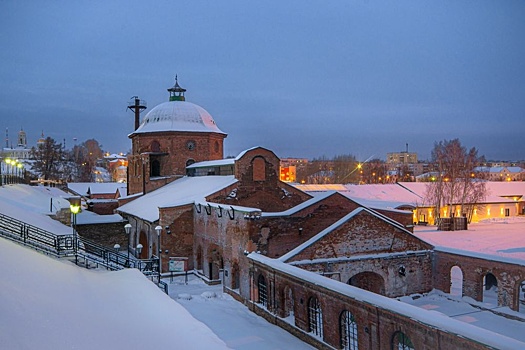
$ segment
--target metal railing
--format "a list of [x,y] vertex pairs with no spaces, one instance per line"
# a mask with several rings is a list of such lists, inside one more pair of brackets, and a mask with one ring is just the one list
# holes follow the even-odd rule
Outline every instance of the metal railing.
[[32,248],[38,251],[60,258],[74,258],[77,265],[83,265],[88,268],[90,263],[112,270],[118,270],[126,268],[135,268],[142,272],[150,280],[158,282],[161,289],[168,290],[159,277],[160,268],[159,259],[156,255],[149,259],[138,259],[119,252],[114,249],[105,247],[95,242],[81,238],[76,234],[57,235],[53,233],[39,228],[3,214],[0,214],[0,236],[11,240]]

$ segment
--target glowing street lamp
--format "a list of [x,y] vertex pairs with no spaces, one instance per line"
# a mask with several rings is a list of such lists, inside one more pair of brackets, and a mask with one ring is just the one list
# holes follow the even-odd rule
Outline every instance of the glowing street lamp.
[[73,244],[73,250],[76,258],[77,256],[77,240],[75,228],[76,228],[76,215],[80,212],[81,206],[81,198],[78,196],[74,197],[70,197],[69,199],[70,205],[70,210],[72,214],[72,223],[71,221],[72,230],[73,236],[72,234]]

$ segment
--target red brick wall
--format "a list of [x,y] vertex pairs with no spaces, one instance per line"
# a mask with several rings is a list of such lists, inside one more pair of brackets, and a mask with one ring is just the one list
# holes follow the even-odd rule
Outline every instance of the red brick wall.
[[519,310],[519,303],[520,283],[525,280],[525,266],[508,262],[489,260],[476,257],[461,255],[437,250],[434,254],[435,258],[434,287],[445,292],[450,292],[451,280],[451,271],[452,267],[456,266],[460,267],[463,274],[463,296],[468,296],[478,301],[482,301],[483,295],[483,278],[487,273],[491,273],[496,277],[498,285],[498,306],[507,306],[514,310]]
[[373,254],[424,250],[433,248],[433,247],[416,237],[380,219],[368,212],[363,210],[351,218],[345,223],[335,229],[318,242],[316,242],[291,259],[290,261],[318,258],[323,258],[351,256],[355,254]]
[[[318,349],[327,349],[340,348],[340,339],[339,318],[343,310],[349,311],[356,319],[359,349],[390,349],[395,348],[392,344],[393,335],[400,330],[409,337],[413,344],[415,349],[431,350],[436,349],[487,349],[488,347],[479,343],[427,325],[409,316],[397,313],[384,308],[361,301],[359,297],[352,297],[352,287],[348,286],[349,292],[342,294],[302,279],[293,273],[289,274],[255,261],[250,261],[252,286],[251,299],[256,302],[249,302],[250,309],[263,316],[268,320],[284,328],[301,339],[311,344]],[[316,297],[319,301],[322,309],[323,329],[323,337],[322,342],[308,332],[308,301],[310,297]],[[257,303],[257,286],[256,282],[259,274],[263,274],[267,282],[269,303],[266,309]],[[293,315],[291,320],[285,321],[283,317],[290,316],[285,312],[286,296],[285,290],[291,289],[293,304]],[[360,295],[358,290],[356,296]]]
[[[194,227],[193,204],[170,208],[163,208],[159,209],[159,225],[163,228],[161,240],[162,253],[161,257],[162,265],[162,272],[168,271],[168,265],[169,257],[188,257],[188,267],[191,271],[194,267],[193,262],[193,253]],[[166,233],[169,229],[170,234]],[[168,230],[165,229],[168,225]]]
[[[145,176],[146,192],[149,192],[159,187],[163,183],[150,182],[150,166],[149,161],[150,157],[154,157],[160,161],[161,171],[161,177],[173,177],[177,178],[186,174],[186,161],[191,160],[197,162],[223,159],[223,141],[226,135],[215,133],[168,132],[158,132],[160,133],[137,134],[132,137],[132,155],[128,157],[128,174],[129,194],[139,193],[143,191],[143,176]],[[154,142],[160,145],[158,153],[166,153],[166,155],[149,155],[148,153],[153,152],[152,145]],[[189,150],[187,145],[190,141],[194,142],[196,148]],[[143,165],[145,174],[142,174]]]

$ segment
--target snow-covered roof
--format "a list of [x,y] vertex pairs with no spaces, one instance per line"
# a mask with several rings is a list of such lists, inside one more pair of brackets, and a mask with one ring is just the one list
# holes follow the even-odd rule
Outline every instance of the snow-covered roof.
[[117,191],[122,189],[127,191],[127,186],[125,183],[113,182],[81,182],[79,183],[68,183],[67,186],[69,190],[79,195],[84,196],[96,194],[113,194],[117,193]]
[[227,158],[229,159],[225,159],[210,161],[206,161],[194,163],[186,167],[188,169],[198,168],[207,167],[212,167],[228,165],[234,165],[236,159],[232,158]]
[[20,185],[6,185],[0,187],[0,213],[34,226],[58,235],[71,234],[71,228],[51,218],[50,215],[54,215],[61,209],[69,208],[70,202],[66,199],[71,196],[57,188],[40,186],[31,186],[19,184]]
[[[525,182],[519,181],[486,181],[487,196],[487,200],[491,202],[497,201],[498,202],[504,202],[507,200],[497,197],[510,196],[525,196]],[[399,185],[403,187],[417,195],[423,198],[425,194],[427,183],[421,182],[400,182]]]
[[260,215],[263,217],[272,217],[289,216],[294,214],[304,209],[333,195],[338,192],[334,191],[330,191],[320,194],[319,194],[308,200],[304,202],[285,211],[279,212],[264,212]]
[[192,177],[184,177],[177,180],[156,190],[134,200],[118,208],[118,212],[135,216],[150,222],[156,222],[159,218],[159,207],[170,207],[199,202],[205,202],[205,197],[233,184],[238,181],[231,175],[229,176],[214,176]]
[[82,210],[77,216],[77,224],[81,225],[94,224],[120,223],[125,221],[120,214],[104,215],[100,215],[90,211]]
[[196,132],[210,132],[224,134],[217,126],[213,118],[204,108],[192,103],[184,101],[170,101],[159,104],[147,113],[138,129],[129,135],[154,132],[169,132],[173,131]]

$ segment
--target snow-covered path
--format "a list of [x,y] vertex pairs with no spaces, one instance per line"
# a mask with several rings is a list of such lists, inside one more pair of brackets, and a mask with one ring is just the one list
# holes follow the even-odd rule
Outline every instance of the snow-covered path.
[[286,350],[291,349],[298,350],[315,349],[282,329],[269,323],[261,317],[253,313],[244,305],[238,302],[229,295],[222,293],[222,285],[209,286],[191,274],[187,285],[184,284],[184,277],[176,277],[171,284],[169,278],[162,279],[169,284],[169,295],[189,311],[191,315],[208,326],[212,331],[232,349],[241,350]]

